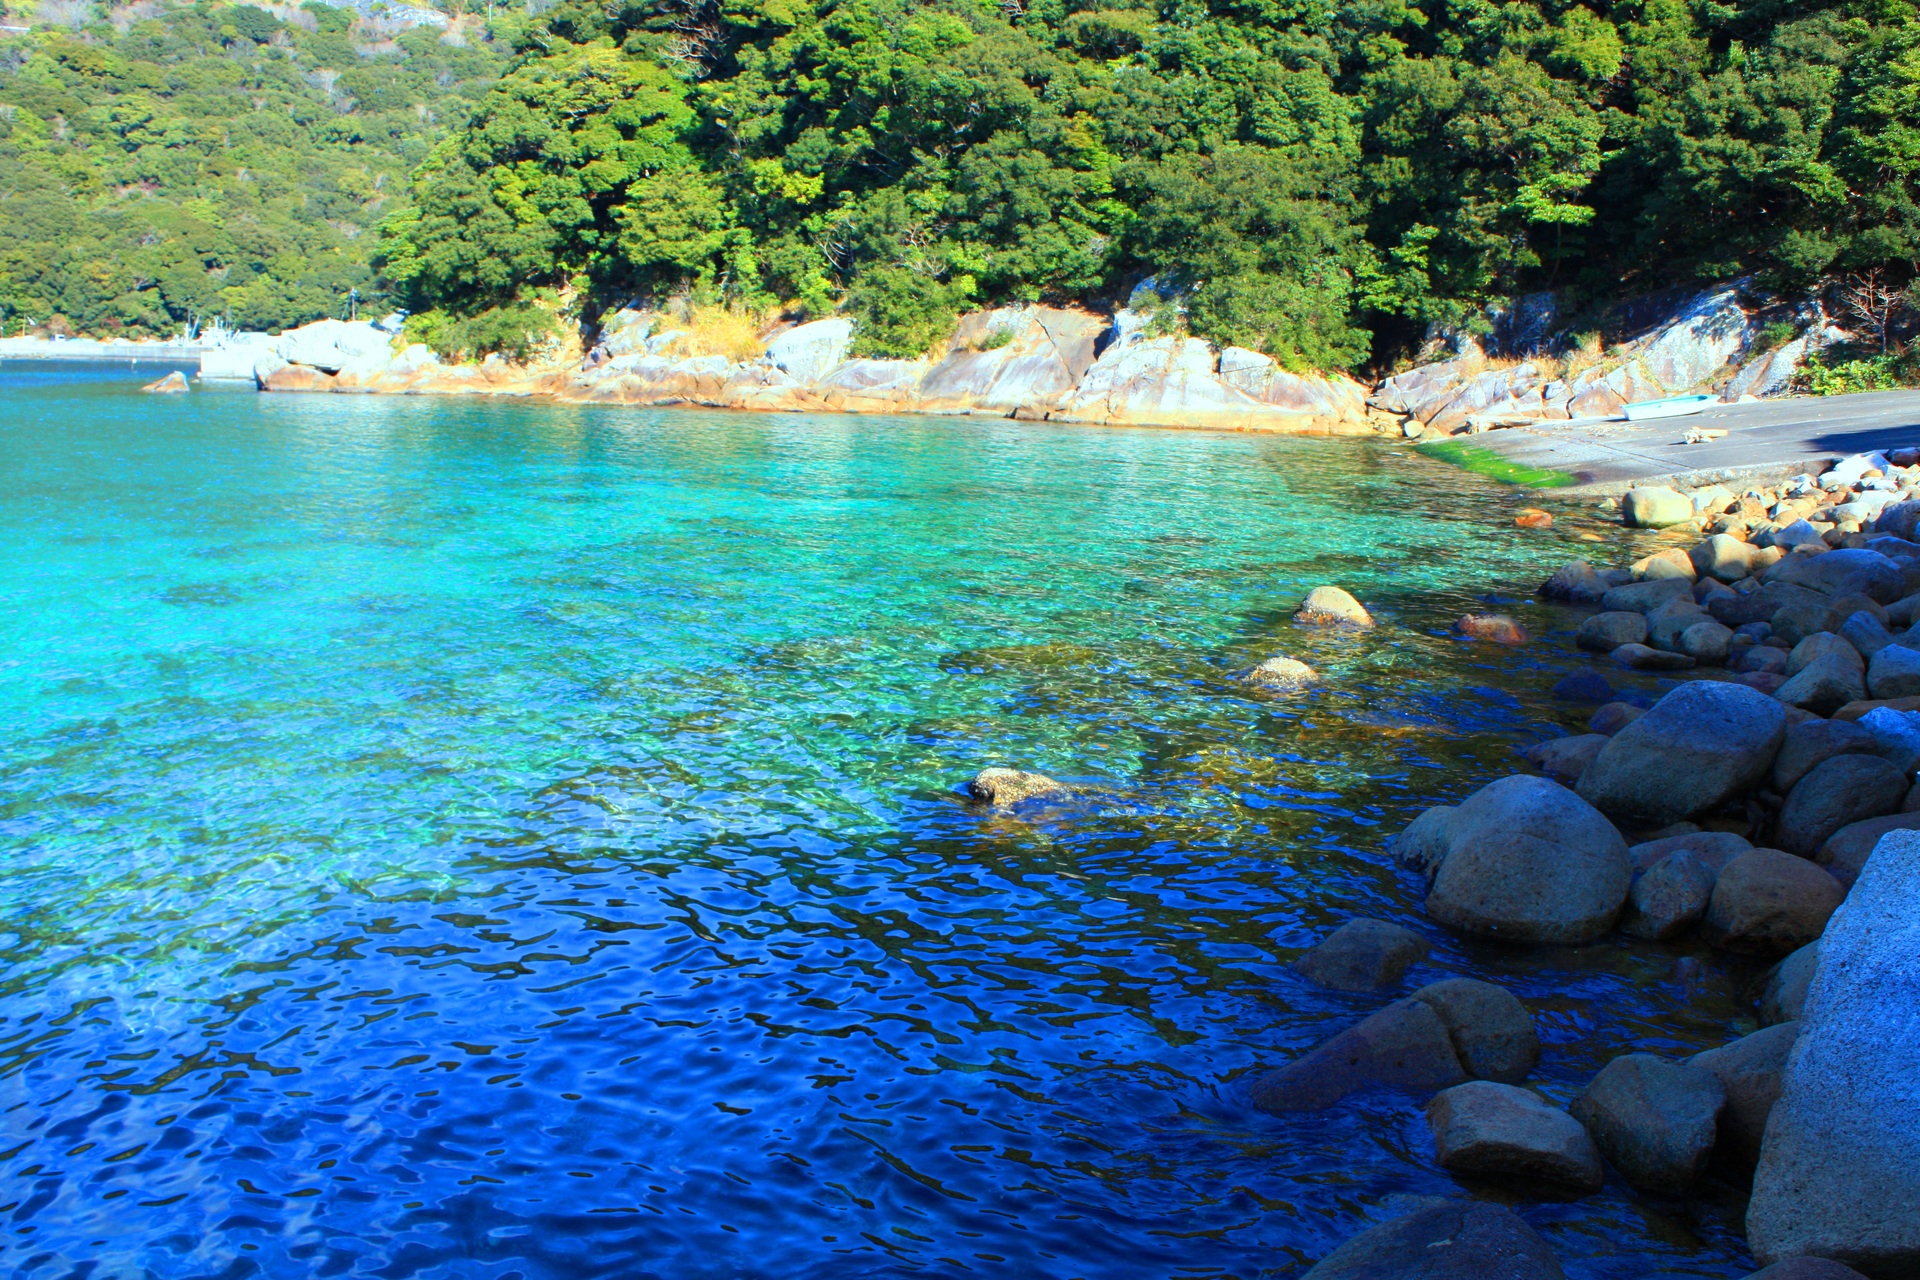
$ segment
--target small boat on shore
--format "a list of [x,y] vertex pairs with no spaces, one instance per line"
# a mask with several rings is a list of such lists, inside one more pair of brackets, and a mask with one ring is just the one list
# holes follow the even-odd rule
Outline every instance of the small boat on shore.
[[1627,421],[1638,421],[1690,415],[1699,412],[1718,401],[1718,397],[1710,394],[1694,394],[1659,399],[1626,405],[1624,411]]

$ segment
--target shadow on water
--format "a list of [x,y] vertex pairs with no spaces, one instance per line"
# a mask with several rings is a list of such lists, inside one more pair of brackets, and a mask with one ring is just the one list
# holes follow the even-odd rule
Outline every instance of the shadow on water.
[[[1544,691],[1569,668],[1568,616],[1507,596],[1541,641],[1506,651],[1448,634],[1489,589],[1522,591],[1592,526],[1569,508],[1545,538],[1509,527],[1522,494],[1376,444],[937,421],[817,419],[202,394],[156,404],[109,378],[0,386],[18,409],[1,441],[0,547],[14,565],[0,683],[0,1109],[6,1265],[18,1276],[1292,1276],[1406,1195],[1460,1192],[1435,1165],[1418,1099],[1382,1093],[1285,1120],[1249,1109],[1245,1082],[1380,1003],[1307,985],[1290,959],[1352,914],[1400,920],[1433,942],[1409,985],[1460,972],[1508,983],[1532,1005],[1548,1048],[1536,1084],[1562,1104],[1617,1051],[1689,1052],[1749,1028],[1748,972],[1674,947],[1506,951],[1438,931],[1380,845],[1419,809],[1516,767],[1515,746],[1581,723]],[[1580,1201],[1535,1200],[1502,1188],[1580,1277],[1742,1274],[1737,1196],[1663,1203],[1616,1185]],[[961,803],[955,784],[985,762],[1037,767],[1080,784],[1074,799],[996,815]],[[1308,586],[1336,577],[1370,600],[1385,625],[1362,637],[1299,630],[1285,610]],[[1251,693],[1234,675],[1277,650],[1312,661],[1328,684],[1289,699]]]

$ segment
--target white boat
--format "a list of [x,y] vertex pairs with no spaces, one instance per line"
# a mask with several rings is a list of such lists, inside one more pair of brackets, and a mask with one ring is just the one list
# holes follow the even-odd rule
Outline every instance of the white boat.
[[1718,403],[1718,397],[1710,394],[1695,394],[1664,398],[1626,405],[1624,412],[1628,421],[1638,421],[1681,416],[1698,413],[1709,406]]

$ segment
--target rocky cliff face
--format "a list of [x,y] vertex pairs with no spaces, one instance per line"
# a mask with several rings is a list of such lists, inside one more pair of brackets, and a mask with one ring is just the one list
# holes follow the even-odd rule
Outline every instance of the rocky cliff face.
[[966,414],[1110,425],[1201,427],[1316,434],[1371,431],[1364,386],[1343,375],[1309,376],[1289,373],[1267,356],[1233,347],[1222,353],[1196,338],[1148,336],[1127,312],[1111,318],[1077,310],[1034,306],[981,312],[964,317],[946,353],[913,361],[850,358],[852,324],[840,317],[812,322],[780,332],[753,360],[675,355],[683,337],[646,313],[622,312],[582,363],[561,368],[523,369],[492,357],[477,366],[444,364],[423,346],[393,353],[391,337],[371,325],[324,320],[282,335],[254,369],[262,390],[542,396],[560,402],[700,406],[771,411]]

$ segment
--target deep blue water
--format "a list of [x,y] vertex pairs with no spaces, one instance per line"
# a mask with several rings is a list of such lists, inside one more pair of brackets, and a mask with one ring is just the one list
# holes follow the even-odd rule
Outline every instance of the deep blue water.
[[[1544,634],[1568,622],[1520,597],[1586,525],[1569,506],[1548,536],[1510,528],[1522,495],[1382,444],[952,420],[768,416],[413,399],[137,394],[152,370],[9,364],[0,369],[0,1264],[6,1277],[1290,1277],[1409,1194],[1462,1193],[1435,1165],[1418,1099],[1382,1093],[1288,1120],[1251,1111],[1244,1082],[1384,1001],[1313,989],[1286,962],[1354,913],[1404,921],[1435,944],[1409,984],[1457,972],[1506,982],[1531,1003],[1548,1045],[1538,1084],[1563,1104],[1615,1052],[1689,1052],[1750,1028],[1737,972],[1709,958],[1688,977],[1668,947],[1515,953],[1461,944],[1419,913],[1419,887],[1378,851],[1412,812],[1513,767],[1512,747],[1583,718],[1543,693],[1576,660],[1551,641],[1515,653],[1450,638],[1447,624],[1491,593]],[[1486,1186],[1542,1228],[1577,1278],[1743,1274],[1736,1197],[1661,1203],[1617,1185],[1583,1201],[1538,1201]],[[982,764],[1032,766],[1085,785],[1080,799],[1023,818],[979,813],[955,789]],[[1339,581],[1374,603],[1385,625],[1365,639],[1300,633],[1286,612],[1317,582]],[[1289,700],[1250,695],[1232,674],[1283,650],[1316,663],[1329,687]]]

